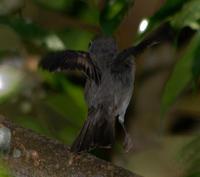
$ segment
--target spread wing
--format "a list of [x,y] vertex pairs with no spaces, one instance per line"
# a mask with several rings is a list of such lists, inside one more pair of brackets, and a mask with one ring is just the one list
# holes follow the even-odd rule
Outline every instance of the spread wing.
[[[169,24],[168,23],[164,23],[156,29],[152,31],[152,32],[148,34],[138,43],[135,46],[125,49],[118,54],[116,58],[112,64],[113,70],[118,71],[120,71],[121,67],[124,66],[130,65],[132,59],[142,53],[145,49],[163,41],[171,39],[173,35],[173,32]],[[130,57],[133,56],[135,57]]]
[[101,74],[99,69],[92,60],[89,54],[89,53],[81,51],[66,50],[64,51],[60,51],[48,53],[44,58],[40,61],[39,66],[43,69],[47,70],[51,72],[62,71],[70,70],[74,70],[76,69],[84,72],[89,78],[94,80],[97,84],[100,82]]

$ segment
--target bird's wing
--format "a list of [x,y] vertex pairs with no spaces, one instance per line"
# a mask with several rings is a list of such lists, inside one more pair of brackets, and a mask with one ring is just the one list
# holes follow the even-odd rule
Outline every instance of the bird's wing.
[[165,41],[171,39],[174,34],[169,24],[167,23],[165,23],[163,24],[154,30],[150,33],[147,33],[147,34],[140,42],[133,46],[129,48],[125,49],[118,54],[116,58],[112,64],[113,70],[118,71],[120,71],[122,65],[123,66],[129,66],[131,62],[131,58],[132,59],[134,58],[130,56],[132,56],[136,57],[140,54],[147,48],[148,48],[163,41]]
[[51,72],[71,70],[73,70],[77,69],[84,72],[89,78],[94,80],[96,83],[100,83],[101,73],[99,69],[93,61],[90,56],[89,53],[81,51],[66,50],[64,51],[60,51],[48,53],[40,62],[39,65],[42,69],[45,69]]

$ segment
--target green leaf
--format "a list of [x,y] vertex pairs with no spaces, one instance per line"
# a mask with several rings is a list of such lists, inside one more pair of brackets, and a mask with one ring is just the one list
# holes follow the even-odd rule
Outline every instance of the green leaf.
[[132,8],[133,2],[133,0],[114,0],[107,0],[109,1],[105,1],[105,6],[100,15],[100,24],[104,33],[108,35],[110,35],[114,32],[121,22],[123,18],[128,11],[131,6]]
[[27,20],[21,19],[23,18],[13,17],[0,17],[0,24],[3,24],[8,26],[15,30],[23,39],[35,40],[33,41],[44,39],[48,34],[49,36],[49,32],[48,32],[37,25]]
[[37,118],[33,116],[27,115],[23,115],[19,116],[15,116],[15,123],[16,121],[19,125],[24,127],[35,131],[35,132],[49,136],[52,136],[50,132],[48,123],[45,119],[44,116],[42,119],[38,119],[38,116]]
[[36,24],[30,21],[17,17],[0,17],[0,24],[1,24],[10,28],[15,31],[18,36],[25,41],[27,41],[37,46],[43,47],[47,49],[54,50],[63,49],[66,47],[65,46],[62,41],[63,36],[61,34],[61,38],[59,35],[62,33],[59,31],[53,31],[47,30]]
[[74,125],[79,126],[80,123],[85,119],[86,113],[86,108],[84,111],[83,107],[81,108],[71,96],[70,93],[68,94],[60,94],[48,96],[46,102],[49,107],[56,112],[61,115]]
[[200,1],[198,0],[192,0],[187,3],[185,3],[183,7],[180,11],[175,14],[171,20],[171,25],[176,28],[179,29],[184,28],[182,27],[188,26],[193,29],[196,30],[200,29]]
[[155,30],[164,24],[168,24],[173,17],[183,6],[185,4],[188,2],[192,1],[190,0],[166,0],[163,6],[152,16],[148,19],[147,18],[148,24],[147,28],[144,32],[140,33],[137,37],[137,40],[138,42],[146,38],[144,37],[149,35],[147,34],[150,34]]
[[88,49],[88,45],[93,35],[92,33],[78,29],[67,29],[67,30],[57,33],[59,38],[62,39],[62,40],[65,45],[67,49],[78,50],[86,50]]
[[164,21],[168,19],[169,17],[173,15],[182,8],[182,6],[186,3],[190,1],[191,0],[167,0],[163,6],[150,18],[150,26],[152,27],[159,24]]
[[11,27],[22,36],[25,36],[27,38],[40,38],[46,36],[47,32],[38,26],[31,22],[27,20],[27,21],[21,18],[11,17],[13,18],[7,17],[0,17],[0,23],[3,24],[7,25]]
[[88,6],[88,8],[86,8],[80,12],[79,18],[84,21],[92,25],[94,25],[98,26],[99,24],[99,19],[100,13],[98,8],[96,7]]
[[193,78],[193,73],[192,71],[193,67],[193,63],[196,57],[197,51],[198,53],[200,42],[200,32],[198,32],[192,39],[185,53],[184,53],[182,58],[177,62],[169,80],[168,81],[165,87],[164,92],[161,103],[161,114],[163,115],[169,108],[180,94]]
[[[13,51],[21,50],[22,48],[22,43],[19,37],[16,32],[9,27],[5,25],[0,25],[0,41],[4,41],[0,43],[0,52]],[[1,55],[0,57],[1,59]]]
[[[61,79],[58,84],[59,84],[62,89],[62,92],[64,93],[54,94],[47,94],[49,95],[46,100],[47,105],[53,110],[65,118],[74,125],[78,126],[82,123],[86,116],[86,109],[87,111],[86,105],[84,99],[83,89],[67,81],[66,79],[59,78],[57,79]],[[54,88],[55,88],[55,79],[53,82],[53,78],[51,78],[52,80],[50,81]]]

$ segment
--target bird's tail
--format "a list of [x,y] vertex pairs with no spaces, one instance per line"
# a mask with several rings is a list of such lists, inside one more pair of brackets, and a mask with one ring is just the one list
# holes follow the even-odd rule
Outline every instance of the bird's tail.
[[72,145],[71,150],[75,152],[87,151],[97,147],[104,148],[111,148],[114,142],[115,136],[115,120],[114,116],[109,115],[107,110],[102,108],[100,109],[90,110],[88,114],[88,118],[85,122],[83,127],[80,132],[78,136]]

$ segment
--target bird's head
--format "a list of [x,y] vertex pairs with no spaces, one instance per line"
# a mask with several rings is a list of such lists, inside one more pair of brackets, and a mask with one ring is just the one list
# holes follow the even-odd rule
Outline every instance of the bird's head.
[[98,36],[90,43],[89,48],[89,53],[91,57],[95,60],[100,63],[103,63],[112,62],[112,60],[116,57],[118,49],[117,44],[114,38],[112,37],[102,36]]

